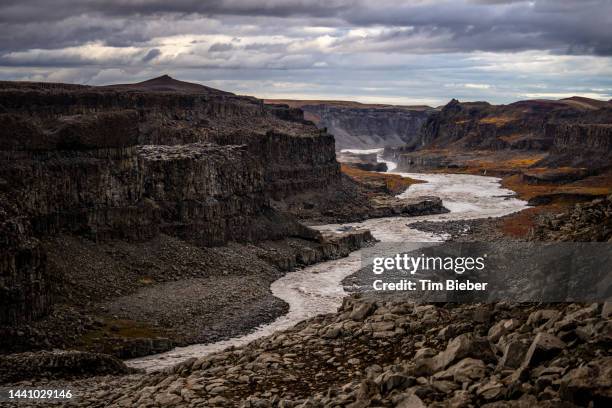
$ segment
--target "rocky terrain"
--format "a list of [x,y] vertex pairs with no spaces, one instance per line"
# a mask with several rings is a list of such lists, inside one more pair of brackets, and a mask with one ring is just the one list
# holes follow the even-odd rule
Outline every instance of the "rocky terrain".
[[[533,100],[521,101],[506,105],[492,105],[486,102],[460,102],[454,99],[427,120],[414,142],[405,146],[403,150],[458,148],[478,150],[548,150],[554,142],[555,132],[547,129],[547,125],[578,124],[596,124],[609,123],[612,118],[612,105],[607,102],[579,98],[582,103],[576,103],[576,97],[556,101],[548,100]],[[590,143],[586,139],[582,142]]]
[[[304,119],[303,111],[290,106],[265,105],[262,101],[164,77],[141,83],[99,87],[60,84],[0,83],[0,355],[0,384],[20,386],[69,387],[76,392],[71,405],[89,406],[402,407],[608,406],[612,401],[611,304],[417,304],[401,296],[359,294],[348,297],[337,313],[317,317],[246,345],[185,362],[162,371],[146,374],[128,369],[118,358],[138,357],[187,344],[214,341],[243,334],[286,312],[286,305],[271,295],[269,284],[292,269],[343,256],[374,241],[368,230],[328,235],[307,227],[307,223],[342,222],[383,216],[435,214],[446,211],[436,196],[402,201],[391,197],[417,181],[396,175],[381,175],[337,163],[333,136]],[[425,122],[421,140],[427,148],[409,146],[386,152],[405,161],[412,154],[425,162],[440,151],[461,153],[444,156],[456,161],[434,166],[479,171],[496,168],[474,165],[474,152],[493,152],[488,158],[517,172],[503,183],[530,186],[541,197],[560,193],[549,188],[579,183],[584,197],[604,197],[551,215],[537,214],[528,239],[566,241],[610,241],[610,197],[606,197],[609,145],[608,107],[573,99],[557,103],[519,103],[503,109],[484,104],[451,104]],[[511,215],[502,219],[455,223],[448,231],[456,240],[508,240],[505,227],[524,215]],[[498,115],[510,112],[511,119],[501,122]],[[433,230],[440,227],[427,223],[418,227]],[[523,137],[508,136],[519,128]]]
[[[396,149],[391,149],[385,154],[397,157],[399,167],[404,169],[417,168],[460,167],[468,165],[467,160],[476,158],[484,152],[495,152],[506,151],[508,159],[514,156],[552,152],[553,158],[541,163],[550,167],[557,167],[570,164],[560,159],[560,156],[579,153],[574,159],[574,166],[580,165],[579,157],[587,157],[590,152],[598,152],[606,157],[609,150],[609,125],[612,121],[612,107],[611,103],[580,98],[569,98],[557,101],[539,100],[522,101],[507,105],[492,105],[486,102],[470,102],[462,103],[454,99],[429,118],[420,130],[419,136],[413,142]],[[537,168],[537,162],[530,164]],[[470,151],[474,153],[470,158]]]
[[567,211],[553,215],[548,215],[544,216],[532,231],[530,236],[531,240],[585,242],[612,242],[612,195],[602,199],[597,199],[590,202],[577,204],[572,208]]
[[466,407],[473,406],[500,407],[540,406],[544,407],[575,406],[607,407],[612,400],[612,363],[609,351],[612,320],[610,304],[561,304],[545,306],[525,304],[419,305],[397,299],[378,299],[355,296],[346,299],[338,313],[314,318],[286,331],[253,342],[247,346],[188,361],[162,372],[124,377],[107,377],[73,382],[57,379],[33,383],[48,386],[69,386],[78,391],[74,406],[133,406],[322,407],[335,406],[358,407]]
[[[118,406],[303,407],[468,407],[472,406],[499,407],[607,407],[612,401],[612,355],[612,304],[579,304],[575,303],[539,304],[498,302],[493,304],[415,303],[399,295],[374,295],[370,293],[348,296],[337,313],[316,317],[289,329],[240,347],[189,360],[165,370],[148,374],[126,373],[127,368],[106,362],[100,367],[117,367],[110,371],[100,371],[99,377],[81,378],[79,372],[60,367],[54,371],[33,369],[27,381],[21,381],[14,366],[5,362],[0,369],[14,386],[65,387],[75,390],[77,397],[69,406]],[[608,235],[610,224],[609,198],[577,206],[569,212],[555,218],[554,225],[542,220],[539,235],[547,239],[564,240],[569,233],[574,240],[592,241]],[[483,233],[499,220],[478,220],[449,231],[461,239],[473,240],[486,239]]]
[[285,105],[303,110],[306,118],[314,123],[320,128],[324,128],[335,136],[337,149],[361,149],[378,148],[388,146],[399,146],[412,142],[427,119],[435,110],[426,106],[403,106],[363,104],[355,102],[337,101],[308,101],[286,100],[266,100],[266,103],[276,105]]

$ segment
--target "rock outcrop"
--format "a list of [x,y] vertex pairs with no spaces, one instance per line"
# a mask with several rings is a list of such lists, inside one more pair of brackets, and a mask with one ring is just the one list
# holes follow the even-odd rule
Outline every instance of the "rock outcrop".
[[612,124],[547,124],[545,134],[554,141],[549,158],[538,164],[558,167],[579,167],[595,169],[609,168],[612,164]]
[[606,198],[598,199],[589,202],[576,204],[575,206],[567,211],[554,215],[543,216],[530,233],[530,239],[534,240],[555,241],[600,242],[612,242],[612,195]]
[[86,375],[106,375],[110,374],[119,375],[134,372],[121,361],[113,357],[103,354],[72,351],[64,351],[62,352],[44,352],[15,354],[7,356],[0,356],[0,383],[16,382],[28,379],[48,378],[73,378]]
[[586,109],[564,100],[556,101],[535,100],[518,102],[507,105],[494,105],[484,102],[461,103],[453,99],[438,113],[431,116],[423,127],[418,142],[413,145],[414,148],[445,148],[456,147],[460,148],[496,150],[505,149],[534,150],[547,150],[552,147],[555,134],[546,131],[546,125],[557,123],[608,123],[612,118],[612,107],[605,104],[594,109]]

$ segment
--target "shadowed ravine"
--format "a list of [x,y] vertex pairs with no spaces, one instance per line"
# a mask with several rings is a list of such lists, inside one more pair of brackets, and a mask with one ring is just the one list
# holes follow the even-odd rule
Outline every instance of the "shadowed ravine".
[[[321,230],[334,231],[348,226],[369,229],[375,238],[382,242],[437,242],[445,240],[445,236],[416,230],[407,226],[407,222],[464,220],[491,217],[500,217],[526,208],[525,202],[512,197],[513,191],[501,188],[498,178],[468,175],[395,173],[427,181],[427,183],[412,185],[410,189],[397,197],[404,198],[427,195],[440,197],[450,212],[445,214],[423,216],[407,218],[402,217],[379,218],[351,224],[324,225],[317,228]],[[361,265],[360,251],[356,251],[346,258],[324,262],[289,273],[276,281],[271,286],[272,293],[289,304],[290,308],[288,313],[269,324],[261,326],[250,334],[210,344],[198,344],[174,349],[168,352],[127,361],[128,366],[152,371],[176,364],[191,357],[198,357],[233,346],[241,346],[253,340],[293,326],[299,322],[317,315],[335,312],[346,294],[341,283],[343,279],[357,271]],[[387,162],[389,169],[395,168],[394,163]]]

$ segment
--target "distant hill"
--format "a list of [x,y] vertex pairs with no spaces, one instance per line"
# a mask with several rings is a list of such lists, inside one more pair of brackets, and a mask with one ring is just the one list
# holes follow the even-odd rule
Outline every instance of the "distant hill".
[[113,89],[122,89],[138,91],[159,92],[173,92],[195,94],[199,93],[206,94],[222,94],[233,95],[232,93],[205,86],[200,84],[193,83],[177,80],[167,75],[162,75],[162,76],[141,82],[130,84],[117,84],[105,86],[102,88]]

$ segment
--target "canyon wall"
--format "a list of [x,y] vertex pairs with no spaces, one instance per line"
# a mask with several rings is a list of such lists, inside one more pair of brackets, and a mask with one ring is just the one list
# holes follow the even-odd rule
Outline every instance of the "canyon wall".
[[[202,142],[213,142],[217,144],[247,144],[251,153],[259,157],[264,167],[267,190],[274,193],[277,198],[335,184],[340,181],[340,171],[335,159],[334,137],[304,120],[300,109],[279,106],[274,108],[264,105],[262,101],[251,97],[238,96],[220,91],[212,90],[205,93],[193,93],[190,87],[187,92],[154,92],[128,86],[100,87],[90,87],[60,84],[47,84],[43,86],[33,83],[16,84],[7,82],[0,82],[0,112],[28,113],[29,117],[13,128],[24,129],[24,122],[52,121],[61,116],[86,115],[132,110],[136,114],[132,122],[137,128],[137,140],[139,145],[178,145]],[[147,88],[157,89],[155,82]]]
[[391,146],[396,146],[411,142],[418,134],[419,130],[430,114],[430,110],[411,110],[398,107],[372,108],[353,108],[322,105],[306,105],[302,107],[306,112],[319,119],[317,125],[321,128],[325,128],[336,137],[337,149],[357,148],[364,149]]
[[549,137],[553,139],[553,145],[550,155],[541,163],[547,165],[554,166],[585,167],[591,169],[604,168],[612,166],[612,124],[548,124],[546,127],[546,132]]
[[[550,153],[551,157],[559,155],[561,151],[570,148],[584,156],[587,151],[596,154],[598,161],[606,160],[607,156],[598,148],[593,149],[589,147],[591,143],[598,144],[607,143],[605,137],[596,136],[607,132],[605,124],[612,123],[612,104],[581,98],[570,98],[558,101],[540,100],[522,101],[507,105],[492,105],[486,102],[472,102],[462,103],[454,99],[438,112],[431,115],[424,124],[417,138],[401,147],[386,149],[385,156],[397,161],[401,170],[422,170],[443,167],[448,168],[465,167],[467,161],[478,161],[484,156],[498,155],[500,158],[513,156],[518,158],[526,154],[533,157]],[[569,161],[551,159],[541,165],[554,165]],[[580,160],[574,160],[575,165]]]
[[547,124],[585,124],[608,123],[612,120],[612,105],[597,106],[586,108],[582,105],[577,105],[571,99],[556,101],[538,100],[522,101],[507,105],[492,105],[486,102],[474,102],[462,103],[453,99],[439,112],[432,115],[421,129],[418,142],[412,145],[413,149],[426,148],[454,148],[499,150],[504,149],[527,150],[548,150],[553,146],[554,134],[546,129]]
[[[59,234],[70,234],[94,241],[117,239],[144,243],[162,232],[200,246],[218,246],[230,241],[255,242],[292,237],[320,240],[318,233],[303,226],[290,217],[279,213],[270,206],[270,197],[281,199],[289,195],[326,188],[340,182],[339,166],[335,159],[334,139],[289,109],[271,112],[261,101],[203,87],[194,89],[193,85],[165,78],[144,86],[91,87],[74,85],[0,82],[0,325],[38,318],[48,310],[58,277],[50,274],[40,242]],[[155,91],[169,85],[174,88],[172,92]]]
[[284,106],[292,111],[298,108],[304,111],[304,118],[313,122],[321,129],[325,129],[335,137],[337,150],[346,149],[364,149],[379,148],[387,146],[398,146],[410,143],[418,134],[421,127],[434,109],[424,106],[409,106],[371,105],[354,102],[334,101],[302,101],[268,100],[269,106],[280,109]]
[[271,130],[265,133],[257,133],[235,132],[214,137],[214,141],[220,144],[241,145],[247,145],[250,153],[261,160],[264,170],[264,176],[266,188],[269,194],[276,199],[281,199],[293,194],[297,194],[310,190],[332,187],[340,183],[340,166],[336,160],[334,136],[322,131],[304,135],[295,136]]

